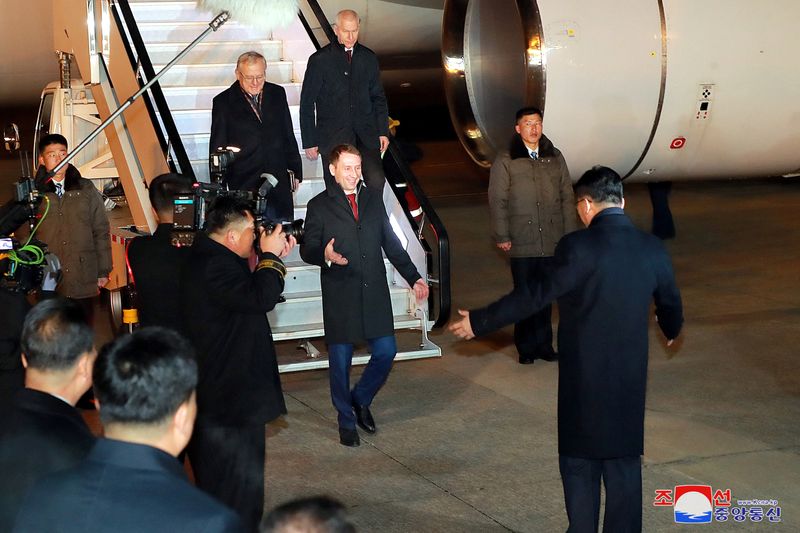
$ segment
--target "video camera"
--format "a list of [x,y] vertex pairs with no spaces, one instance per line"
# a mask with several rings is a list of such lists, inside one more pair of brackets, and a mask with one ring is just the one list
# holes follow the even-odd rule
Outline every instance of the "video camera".
[[[285,237],[294,236],[298,243],[302,243],[304,236],[303,220],[285,221],[270,220],[266,218],[268,207],[268,194],[279,182],[272,174],[261,174],[262,182],[257,191],[239,190],[230,190],[223,183],[229,165],[234,161],[239,149],[235,147],[219,148],[210,154],[209,166],[212,183],[195,183],[191,193],[175,194],[173,206],[173,223],[172,244],[179,247],[191,245],[195,233],[205,227],[206,215],[213,200],[221,196],[235,197],[249,203],[255,219],[256,236],[255,245],[259,243],[259,233],[261,226],[268,232],[273,231],[277,224],[281,224]],[[289,170],[289,180],[293,179],[293,172]]]

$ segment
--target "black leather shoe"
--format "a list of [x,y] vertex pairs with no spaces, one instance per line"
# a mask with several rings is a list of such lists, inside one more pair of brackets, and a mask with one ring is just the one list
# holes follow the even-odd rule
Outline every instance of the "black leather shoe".
[[374,419],[368,406],[360,405],[353,401],[353,408],[355,413],[358,426],[368,433],[372,434],[376,433],[376,429]]
[[533,364],[536,358],[535,356],[531,355],[520,355],[519,358],[519,363],[525,365],[529,364]]
[[358,433],[356,429],[339,428],[340,442],[342,445],[350,447],[356,447],[360,446],[360,438]]

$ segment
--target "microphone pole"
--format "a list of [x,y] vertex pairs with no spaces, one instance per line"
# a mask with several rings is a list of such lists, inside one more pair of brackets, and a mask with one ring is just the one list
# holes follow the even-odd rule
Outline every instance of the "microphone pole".
[[154,84],[173,66],[178,62],[196,46],[201,41],[213,31],[217,31],[222,25],[230,19],[230,15],[228,11],[223,11],[208,24],[209,27],[193,41],[171,61],[166,65],[149,81],[138,91],[130,97],[118,108],[75,148],[67,154],[64,160],[63,160],[47,174],[45,183],[51,179],[64,167],[87,145],[93,140],[112,122],[128,108],[131,104]]

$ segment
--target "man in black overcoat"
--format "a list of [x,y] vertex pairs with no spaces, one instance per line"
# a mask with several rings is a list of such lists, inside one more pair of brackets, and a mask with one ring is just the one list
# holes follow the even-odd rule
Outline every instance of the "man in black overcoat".
[[162,326],[181,331],[180,314],[180,292],[179,285],[182,267],[189,249],[173,246],[172,241],[174,198],[175,194],[191,192],[191,182],[185,177],[179,174],[168,173],[160,175],[153,179],[148,186],[150,203],[159,223],[153,235],[137,237],[131,241],[127,253],[138,297],[139,320],[142,326]]
[[[211,132],[209,148],[211,152],[219,148],[234,146],[240,149],[227,171],[225,182],[231,189],[256,191],[261,183],[262,172],[272,174],[279,182],[268,194],[268,208],[265,214],[269,220],[279,222],[293,219],[293,202],[292,191],[302,179],[302,164],[284,88],[265,81],[266,69],[266,60],[261,54],[252,51],[241,54],[237,62],[236,72],[237,81],[213,99]],[[293,171],[295,183],[291,182],[287,169]]]
[[[376,393],[387,379],[396,351],[393,316],[383,253],[415,292],[417,299],[428,298],[428,288],[390,225],[381,194],[362,185],[361,178],[361,158],[357,149],[349,144],[335,147],[330,156],[330,170],[337,184],[314,197],[308,204],[304,241],[300,249],[301,258],[308,263],[320,266],[325,336],[328,345],[330,385],[333,404],[338,412],[340,442],[347,446],[358,446],[360,442],[355,423],[370,434],[377,430],[369,407]],[[354,343],[367,340],[370,346],[371,358],[358,383],[350,391],[349,376]]]
[[11,413],[3,422],[0,442],[0,531],[10,531],[17,513],[27,492],[37,480],[49,474],[75,465],[86,456],[96,440],[74,405],[92,385],[92,368],[96,354],[93,344],[93,332],[79,303],[60,297],[55,297],[41,302],[32,308],[24,322],[21,341],[25,371],[25,387],[15,395]]
[[668,254],[659,239],[636,228],[623,211],[622,183],[618,174],[607,167],[595,167],[585,173],[575,186],[578,214],[588,229],[565,235],[556,247],[554,272],[541,283],[518,289],[483,309],[458,312],[463,316],[449,328],[462,339],[483,335],[527,316],[552,300],[558,299],[560,322],[558,333],[559,357],[559,389],[558,412],[559,461],[571,533],[598,531],[601,477],[607,489],[603,531],[640,532],[642,515],[641,474],[648,353],[648,331],[651,301],[655,301],[657,323],[670,345],[680,332],[683,320],[681,300]]
[[187,450],[198,486],[239,512],[248,529],[254,530],[262,517],[264,497],[265,424],[286,412],[270,327],[266,314],[275,307],[283,290],[286,270],[280,258],[285,257],[296,243],[293,236],[287,239],[279,224],[270,234],[259,231],[260,251],[256,270],[252,273],[247,264],[255,240],[253,215],[247,203],[232,197],[219,197],[210,206],[206,222],[206,231],[196,234],[181,282],[184,331],[197,350],[199,363],[198,418],[193,438]]
[[360,25],[358,14],[350,9],[339,11],[334,28],[338,42],[329,44],[311,55],[308,61],[301,93],[300,116],[302,144],[308,159],[315,160],[321,154],[324,177],[327,187],[336,186],[329,170],[330,162],[328,155],[335,146],[347,143],[356,146],[362,155],[363,174],[366,185],[381,192],[385,182],[381,155],[389,146],[388,106],[381,83],[378,60],[373,51],[357,42]]
[[120,533],[173,533],[183,531],[216,533],[245,531],[238,516],[212,497],[191,485],[176,457],[189,441],[197,411],[195,392],[198,374],[194,351],[188,341],[172,330],[152,326],[120,337],[102,349],[94,368],[94,386],[105,436],[98,440],[84,461],[73,467],[40,480],[28,495],[17,518],[14,532],[55,531],[62,533],[90,533],[112,531]]

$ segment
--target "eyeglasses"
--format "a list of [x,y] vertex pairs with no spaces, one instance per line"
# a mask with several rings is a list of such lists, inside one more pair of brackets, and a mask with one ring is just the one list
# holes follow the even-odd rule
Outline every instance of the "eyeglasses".
[[265,76],[264,75],[254,76],[245,76],[240,73],[240,75],[242,79],[249,83],[260,83],[264,81],[265,80]]

